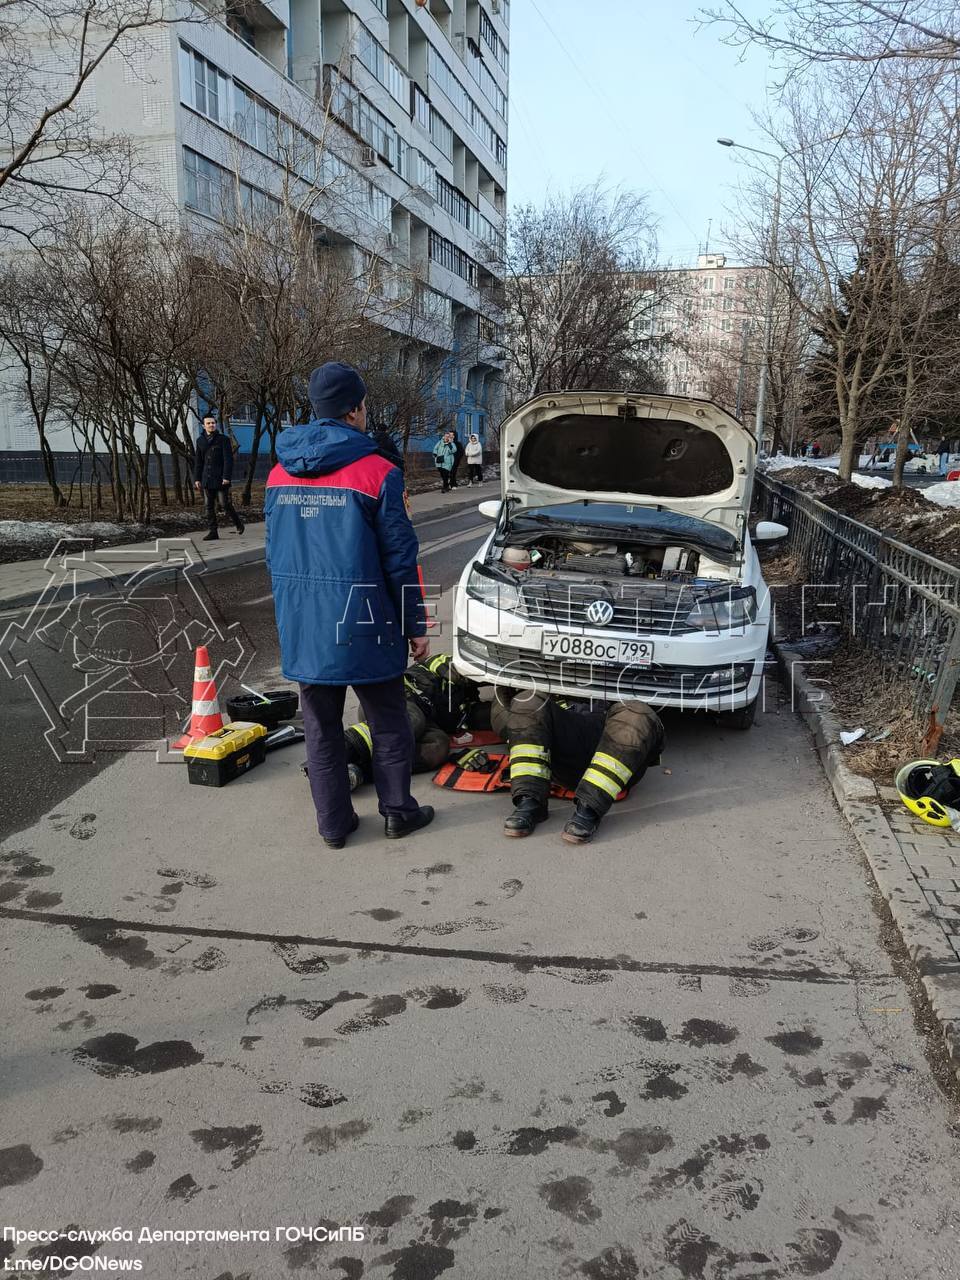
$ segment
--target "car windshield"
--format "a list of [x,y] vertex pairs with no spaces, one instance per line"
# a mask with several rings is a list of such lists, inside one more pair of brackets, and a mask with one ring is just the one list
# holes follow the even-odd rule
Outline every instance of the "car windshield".
[[724,559],[734,557],[739,549],[738,539],[733,533],[703,520],[669,511],[633,505],[586,500],[513,510],[509,517],[509,535],[540,532],[561,526],[579,531],[602,531],[616,537],[621,541],[643,544],[689,544]]

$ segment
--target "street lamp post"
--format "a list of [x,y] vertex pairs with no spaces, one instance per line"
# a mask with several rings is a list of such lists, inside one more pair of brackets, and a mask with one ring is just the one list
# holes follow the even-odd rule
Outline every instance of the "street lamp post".
[[762,446],[769,365],[771,353],[774,305],[775,295],[775,274],[778,250],[778,236],[781,199],[782,168],[784,156],[738,143],[728,138],[717,138],[719,145],[753,152],[774,159],[776,163],[776,179],[769,237],[769,266],[767,271],[763,339],[763,355],[758,381],[755,422],[755,428],[758,447]]

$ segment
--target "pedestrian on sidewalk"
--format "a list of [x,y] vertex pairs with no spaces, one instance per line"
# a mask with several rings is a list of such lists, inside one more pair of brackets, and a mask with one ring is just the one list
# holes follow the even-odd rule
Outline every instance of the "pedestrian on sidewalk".
[[445,431],[433,449],[435,463],[441,479],[441,492],[447,493],[451,486],[451,475],[454,464],[456,453],[454,442],[454,433],[450,431]]
[[284,677],[300,684],[309,778],[320,834],[328,847],[339,849],[360,822],[351,801],[343,725],[346,687],[354,687],[372,738],[372,770],[387,838],[400,838],[429,824],[435,814],[431,806],[419,806],[410,791],[414,744],[406,707],[404,677],[409,652],[417,662],[427,657],[426,618],[418,571],[418,540],[406,508],[403,474],[395,464],[378,453],[377,444],[366,435],[366,386],[355,368],[333,361],[313,371],[308,388],[315,419],[308,424],[288,428],[277,437],[278,464],[268,476],[266,496],[266,556],[272,584]]
[[950,455],[951,451],[949,439],[942,438],[937,446],[936,452],[939,454],[939,469],[941,476],[946,477],[949,471]]
[[465,450],[466,460],[468,469],[470,484],[482,484],[482,445],[476,434],[470,434]]
[[451,488],[458,488],[457,474],[465,453],[464,446],[454,431],[450,432],[454,449],[454,457],[451,471],[450,484]]
[[216,416],[208,412],[202,419],[203,433],[196,442],[194,472],[195,490],[204,492],[208,527],[208,532],[202,540],[209,541],[219,539],[217,509],[218,501],[225,513],[232,521],[238,534],[243,534],[245,526],[242,519],[233,506],[230,495],[234,455],[231,440],[219,430]]

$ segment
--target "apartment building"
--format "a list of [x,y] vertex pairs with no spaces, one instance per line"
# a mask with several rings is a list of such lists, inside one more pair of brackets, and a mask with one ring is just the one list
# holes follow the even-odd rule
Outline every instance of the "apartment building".
[[746,418],[753,414],[762,345],[765,268],[728,264],[725,254],[699,254],[695,267],[664,270],[651,294],[651,304],[637,326],[638,336],[645,340],[656,358],[668,393],[708,397]]
[[[385,280],[416,277],[414,307],[423,322],[418,331],[436,396],[463,432],[484,433],[488,419],[501,413],[504,389],[498,347],[503,319],[498,302],[505,228],[509,65],[509,0],[238,0],[224,20],[185,21],[150,32],[134,60],[107,60],[87,94],[110,126],[136,138],[158,207],[215,233],[238,194],[247,211],[268,210],[284,191],[321,192],[311,210],[318,247],[381,266]],[[34,433],[9,402],[0,407],[0,449],[27,451],[35,446]],[[236,423],[241,445],[253,424]]]

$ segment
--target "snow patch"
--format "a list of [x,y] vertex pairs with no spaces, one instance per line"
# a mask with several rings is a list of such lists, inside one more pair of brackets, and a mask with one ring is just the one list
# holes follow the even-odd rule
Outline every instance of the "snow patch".
[[928,487],[921,491],[924,497],[940,506],[947,507],[960,508],[960,481],[944,481]]
[[15,544],[32,543],[42,540],[56,541],[61,538],[100,538],[121,536],[129,532],[129,527],[109,522],[97,521],[72,524],[50,521],[0,520],[0,542]]

